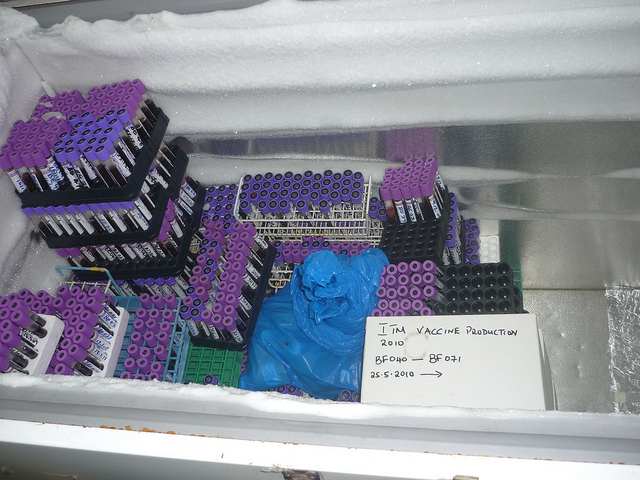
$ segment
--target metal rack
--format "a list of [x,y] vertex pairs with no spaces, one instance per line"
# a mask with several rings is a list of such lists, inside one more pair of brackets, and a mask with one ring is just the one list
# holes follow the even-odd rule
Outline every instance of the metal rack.
[[[372,188],[370,176],[368,182],[363,185],[363,201],[359,204],[344,202],[332,206],[328,213],[322,213],[315,205],[304,214],[292,209],[290,213],[285,216],[274,216],[251,213],[247,218],[240,214],[240,195],[236,196],[233,212],[238,222],[251,222],[260,234],[272,240],[297,239],[321,236],[328,240],[368,241],[374,244],[378,244],[383,227],[377,222],[372,221],[368,214]],[[243,179],[239,180],[238,192],[242,190]]]
[[[317,238],[321,237],[325,240],[334,241],[353,241],[368,242],[373,246],[378,245],[384,228],[379,220],[370,218],[368,214],[372,189],[371,176],[368,180],[363,186],[363,201],[359,204],[344,202],[332,206],[329,213],[322,213],[315,205],[303,214],[294,209],[286,216],[272,216],[255,213],[250,214],[246,217],[240,213],[240,195],[236,196],[233,212],[237,222],[251,222],[260,234],[271,241],[300,240]],[[281,289],[289,282],[295,265],[290,263],[282,263],[274,266],[269,282],[269,287],[274,291]],[[238,182],[238,191],[242,191],[243,179]]]
[[60,282],[60,285],[65,285],[70,288],[77,285],[85,291],[94,286],[99,288],[106,292],[112,289],[115,295],[122,296],[124,295],[122,291],[115,281],[108,269],[100,267],[83,267],[61,266],[56,267],[56,271],[64,278],[63,270],[78,271],[87,271],[104,273],[107,278],[106,280],[93,280],[89,281],[75,280],[64,280]]

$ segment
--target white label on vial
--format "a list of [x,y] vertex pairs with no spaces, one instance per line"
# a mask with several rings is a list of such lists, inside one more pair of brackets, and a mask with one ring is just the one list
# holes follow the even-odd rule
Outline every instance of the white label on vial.
[[436,201],[433,195],[432,194],[429,198],[433,212],[434,212],[436,218],[441,218],[441,213]]
[[204,322],[200,322],[201,327],[203,331],[206,336],[211,336],[211,333],[209,327]]
[[103,245],[99,245],[101,246],[96,246],[96,248],[103,256],[105,258],[110,261],[114,261],[116,259],[115,258],[109,249],[108,249]]
[[117,142],[119,147],[124,153],[127,158],[131,164],[135,164],[135,158],[131,151],[129,149],[125,142],[122,141],[122,139],[118,138]]
[[145,242],[140,245],[144,250],[147,254],[147,255],[153,257],[151,258],[155,258],[158,256],[156,252],[151,246],[148,242]]
[[55,218],[59,224],[66,231],[67,235],[73,235],[74,231],[69,224],[61,215],[57,214],[55,214]]
[[164,188],[168,188],[168,183],[165,181],[152,164],[147,178],[152,185],[159,184]]
[[454,264],[458,264],[462,263],[460,246],[456,245],[454,248],[450,248],[450,252],[452,261]]
[[259,279],[260,277],[260,275],[256,268],[249,262],[248,261],[246,268],[247,272],[249,272],[254,278]]
[[124,251],[130,258],[130,259],[135,260],[137,257],[136,253],[133,250],[130,246],[126,244],[122,244],[121,247]]
[[49,215],[45,214],[42,218],[49,227],[53,229],[58,236],[62,236],[63,235],[63,231],[62,230],[58,225]]
[[97,172],[96,172],[94,167],[93,166],[86,158],[82,153],[80,156],[80,162],[86,172],[89,179],[93,181],[97,178]]
[[108,246],[108,247],[114,255],[118,261],[124,261],[125,259],[124,255],[119,251],[119,249],[114,246]]
[[180,197],[178,200],[179,205],[190,215],[193,215],[193,210],[186,204],[184,202]]
[[101,326],[97,324],[94,328],[97,334],[109,341],[114,337]]
[[183,232],[178,223],[176,219],[174,218],[175,219],[171,221],[170,224],[177,238],[181,238],[183,236]]
[[26,191],[28,189],[27,188],[23,181],[19,173],[15,170],[14,170],[8,174],[15,187],[18,192],[18,193],[22,193]]
[[181,189],[179,196],[185,203],[191,207],[193,207],[195,204],[194,200],[182,190]]
[[236,327],[235,329],[229,332],[233,338],[237,343],[242,343],[243,339],[242,336]]
[[67,213],[66,218],[71,225],[78,234],[82,234],[85,233],[85,229],[80,225],[76,219],[73,214]]
[[146,230],[150,227],[146,219],[139,209],[134,206],[130,211],[131,214],[136,223],[144,230]]
[[40,169],[45,179],[45,180],[52,191],[58,190],[59,188],[57,181],[54,175],[52,174],[51,169],[47,166],[45,166]]
[[443,250],[442,260],[444,265],[449,265],[450,263],[449,256],[448,247],[445,246]]
[[257,283],[247,274],[246,273],[243,277],[244,282],[253,290],[256,290],[258,287]]
[[424,220],[424,216],[421,208],[419,203],[417,199],[413,198],[412,201],[413,207],[414,209],[421,221]]
[[89,188],[89,185],[82,171],[80,166],[74,163],[69,164],[71,165],[75,172],[77,180],[82,188]]
[[34,172],[30,172],[30,174],[32,178],[34,183],[39,191],[44,191],[44,189],[41,184],[37,176]]
[[144,145],[136,129],[130,121],[128,124],[124,126],[126,132],[129,137],[137,150],[141,150],[144,146]]
[[64,176],[57,164],[52,156],[49,156],[46,160],[46,162],[50,170],[57,182],[64,180]]
[[115,233],[115,229],[113,227],[101,211],[94,211],[94,214],[104,228],[108,233]]
[[190,332],[193,336],[198,336],[200,332],[198,327],[194,321],[190,319],[186,320],[186,323]]
[[[140,259],[145,260],[146,256],[144,249],[138,244],[131,244],[130,246],[132,249]],[[133,295],[136,296],[138,295]]]
[[131,173],[129,169],[117,151],[113,150],[111,153],[111,157],[113,161],[117,168],[123,176],[124,177],[126,178],[131,175]]
[[167,256],[164,251],[158,244],[154,242],[152,245],[152,246],[155,250],[156,254],[161,258],[166,258]]
[[194,198],[196,197],[196,193],[184,180],[182,187],[184,190],[190,197]]
[[209,331],[211,336],[216,340],[219,340],[220,338],[220,337],[217,331],[214,327],[209,325],[208,328]]
[[190,285],[189,284],[185,279],[180,276],[178,276],[177,278],[176,276],[176,281],[182,289],[188,289]]
[[96,262],[97,259],[87,247],[81,247],[80,249],[84,256],[92,263]]
[[160,285],[159,286],[162,296],[165,297],[168,295],[173,293],[170,287],[170,286],[165,283],[164,283]]
[[247,313],[251,311],[252,306],[243,295],[239,295],[240,305],[244,308]]
[[112,210],[108,210],[107,213],[109,216],[114,222],[118,228],[121,232],[125,232],[127,231],[127,227],[120,216],[116,211]]
[[94,335],[92,339],[93,344],[97,347],[103,350],[104,352],[108,351],[111,345],[110,342],[106,341],[102,336],[98,335]]
[[62,167],[66,175],[70,182],[73,189],[76,190],[82,188],[76,174],[75,170],[72,165],[68,163],[63,163]]
[[401,223],[407,223],[407,219],[402,202],[398,202],[394,201],[400,224]]
[[116,328],[117,324],[116,319],[118,318],[113,316],[113,313],[109,311],[109,309],[103,306],[103,310],[98,314],[97,315],[103,320],[112,328]]
[[258,244],[261,249],[265,250],[268,248],[268,244],[267,243],[262,237],[260,234],[256,233],[257,234],[253,237],[255,242]]
[[34,346],[34,347],[38,345],[38,337],[37,337],[30,332],[22,328],[20,330],[20,336],[27,342]]
[[417,217],[413,207],[413,202],[412,204],[411,200],[407,200],[406,205],[409,218],[413,223],[417,222]]
[[143,201],[139,198],[134,201],[134,203],[147,220],[151,220],[153,216],[147,208]]
[[91,224],[82,213],[79,212],[74,215],[76,219],[88,234],[93,234],[95,231],[94,227]]
[[108,355],[104,352],[106,351],[101,348],[98,348],[96,345],[92,344],[87,351],[90,354],[101,360],[106,361]]

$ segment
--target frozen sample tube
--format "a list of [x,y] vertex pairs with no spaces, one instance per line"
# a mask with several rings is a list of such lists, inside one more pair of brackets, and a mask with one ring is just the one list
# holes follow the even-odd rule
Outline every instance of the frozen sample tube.
[[26,356],[31,359],[35,359],[39,353],[31,347],[33,346],[28,345],[20,335],[10,331],[3,331],[0,335],[0,345],[4,345],[9,348],[11,348],[20,353]]
[[438,302],[442,302],[445,298],[443,294],[438,291],[437,289],[432,286],[425,286],[423,290],[424,297],[428,300],[434,300]]
[[26,331],[30,332],[40,338],[44,338],[47,334],[47,330],[43,328],[43,326],[26,314],[21,311],[13,311],[10,316],[10,320],[16,325],[22,328]]

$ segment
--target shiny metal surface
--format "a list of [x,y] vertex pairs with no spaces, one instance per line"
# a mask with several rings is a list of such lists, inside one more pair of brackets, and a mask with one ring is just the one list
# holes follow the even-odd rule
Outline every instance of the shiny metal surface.
[[609,329],[610,333],[609,344],[611,359],[611,381],[614,394],[614,411],[638,414],[640,411],[640,290],[622,287],[607,290],[606,297],[609,314]]
[[[640,286],[640,256],[637,252],[640,241],[640,122],[571,122],[551,123],[443,127],[437,129],[438,157],[443,179],[458,195],[463,215],[499,220],[503,256],[521,268],[525,288],[552,289],[599,289],[615,285]],[[381,179],[386,164],[385,140],[390,137],[386,131],[326,135],[280,136],[234,140],[179,138],[180,143],[190,152],[243,157],[243,161],[275,154],[301,154],[297,158],[304,169],[304,155],[328,155],[326,163],[330,164],[332,156],[375,161],[367,169],[376,182]]]
[[607,306],[603,290],[524,290],[523,295],[524,308],[529,312],[536,314],[539,327],[542,331],[554,380],[559,410],[585,412],[613,412],[613,399],[610,390],[609,360]]
[[[636,253],[640,240],[640,122],[582,122],[469,127],[450,127],[441,129],[439,158],[442,165],[460,167],[451,170],[459,179],[448,182],[458,192],[468,215],[501,219],[502,245],[511,251],[509,257],[521,259],[524,285],[529,288],[596,289],[612,285],[640,285],[640,256]],[[468,169],[478,168],[491,170],[476,172]]]

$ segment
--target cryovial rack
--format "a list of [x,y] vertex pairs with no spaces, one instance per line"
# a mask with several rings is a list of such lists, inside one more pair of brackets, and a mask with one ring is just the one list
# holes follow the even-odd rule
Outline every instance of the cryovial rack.
[[[173,309],[175,312],[175,318],[171,340],[167,349],[168,356],[165,362],[165,369],[161,380],[172,383],[181,383],[185,372],[185,367],[189,346],[189,339],[188,330],[184,321],[179,317],[178,312],[180,305],[180,300],[177,309]],[[137,318],[135,313],[141,306],[139,297],[116,296],[116,305],[122,307],[129,312],[130,318],[122,345],[115,371],[114,376],[118,378],[124,370],[124,362],[128,356],[127,348],[131,343],[130,337],[134,330],[134,323]]]
[[216,376],[219,380],[219,385],[225,385],[237,388],[243,365],[246,350],[240,351],[202,347],[190,345],[184,375],[184,381],[202,384],[205,375],[211,374]]
[[36,191],[20,193],[18,194],[24,206],[34,207],[41,206],[52,206],[87,203],[95,202],[98,197],[103,202],[115,201],[120,202],[132,200],[138,195],[155,157],[162,143],[170,119],[160,110],[157,122],[149,138],[136,158],[136,163],[128,182],[125,186],[116,188],[96,187],[85,189],[74,190],[70,188],[60,191],[51,191],[47,190],[43,192]]
[[[178,275],[183,271],[187,256],[192,249],[193,236],[197,231],[201,216],[205,195],[205,189],[200,186],[197,190],[197,195],[193,211],[193,215],[189,215],[191,218],[191,222],[185,225],[183,237],[180,239],[178,253],[176,256],[160,259],[129,261],[120,261],[106,262],[105,268],[107,268],[116,279],[142,278],[151,277],[170,277]],[[92,269],[86,269],[77,274],[83,279],[90,279],[94,278]]]
[[[156,183],[147,194],[156,206],[151,212],[153,216],[149,222],[149,228],[142,230],[110,233],[76,234],[57,237],[44,237],[49,248],[62,248],[109,244],[132,243],[150,241],[157,238],[162,226],[169,199],[177,196],[188,164],[188,157],[177,146],[170,149],[176,158],[174,165],[170,172],[171,176],[166,189]],[[86,204],[90,205],[96,203],[104,202],[103,198],[96,196]],[[103,189],[99,192],[105,191],[114,189]]]
[[222,338],[216,339],[204,335],[201,331],[196,335],[191,334],[191,343],[196,346],[214,348],[237,350],[242,350],[246,349],[250,342],[256,325],[267,288],[274,261],[276,254],[276,249],[269,243],[263,266],[260,270],[260,278],[257,282],[258,286],[256,290],[248,320],[246,322],[246,328],[242,333],[242,342],[237,342],[232,338],[228,339]]
[[[352,241],[356,240],[367,241],[377,244],[382,233],[382,228],[379,222],[373,222],[368,213],[372,189],[371,177],[367,182],[363,184],[362,202],[357,206],[346,202],[333,206],[329,214],[324,214],[317,210],[311,210],[304,216],[298,213],[294,214],[289,218],[280,218],[265,216],[258,218],[244,218],[240,213],[240,195],[237,195],[233,210],[235,218],[240,222],[251,222],[260,234],[272,240],[277,239],[298,239],[309,236],[322,236],[331,240],[343,240]],[[242,191],[243,179],[239,180],[238,191]]]
[[444,298],[438,301],[431,302],[431,306],[436,315],[491,314],[495,313],[502,314],[523,313],[522,294],[520,290],[514,283],[514,274],[510,266],[504,262],[499,263],[451,265],[443,268],[443,286],[440,290]]

